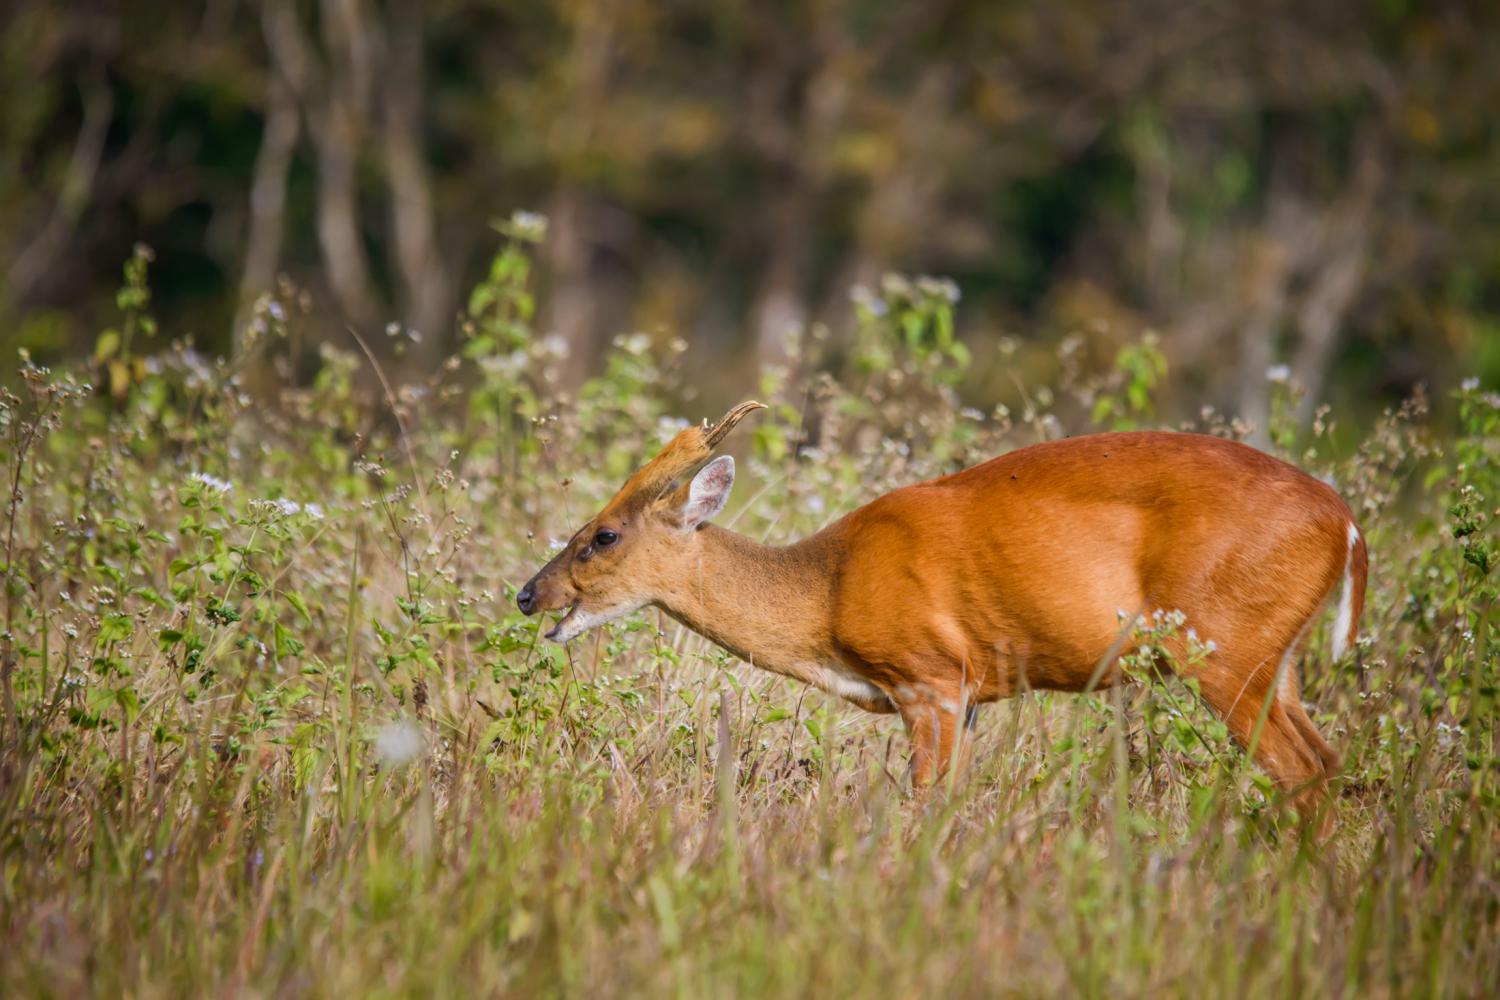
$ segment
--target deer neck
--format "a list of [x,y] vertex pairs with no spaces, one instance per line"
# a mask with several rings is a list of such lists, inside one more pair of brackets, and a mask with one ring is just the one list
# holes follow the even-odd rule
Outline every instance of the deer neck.
[[786,547],[767,546],[729,530],[707,525],[695,533],[684,574],[668,583],[657,602],[672,617],[746,661],[776,672],[805,678],[833,660],[832,621],[832,588],[840,545],[835,533],[827,531]]

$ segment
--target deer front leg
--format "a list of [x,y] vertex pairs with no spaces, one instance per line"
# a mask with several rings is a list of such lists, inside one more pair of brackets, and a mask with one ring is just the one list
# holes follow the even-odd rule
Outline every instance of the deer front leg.
[[910,746],[910,762],[909,769],[913,790],[919,792],[929,787],[944,776],[953,764],[955,748],[959,741],[961,720],[972,717],[972,707],[960,704],[957,692],[951,697],[945,697],[937,692],[903,692],[907,697],[896,699],[906,729]]

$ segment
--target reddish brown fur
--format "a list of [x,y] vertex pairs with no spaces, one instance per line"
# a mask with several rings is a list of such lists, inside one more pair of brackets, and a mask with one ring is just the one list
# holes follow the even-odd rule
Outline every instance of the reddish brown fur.
[[[1314,803],[1337,762],[1298,700],[1294,658],[1315,617],[1337,590],[1348,564],[1353,590],[1351,641],[1358,625],[1367,560],[1362,536],[1350,547],[1351,512],[1332,489],[1295,468],[1242,444],[1200,435],[1142,432],[1082,437],[1025,448],[953,475],[893,491],[790,547],[769,547],[708,524],[683,527],[679,515],[689,487],[654,486],[652,497],[624,489],[530,584],[543,611],[575,605],[589,621],[651,603],[748,661],[840,693],[871,711],[899,711],[911,737],[913,781],[925,785],[949,767],[965,707],[1036,687],[1075,691],[1117,680],[1112,662],[1123,641],[1121,616],[1175,609],[1214,651],[1195,675],[1204,698],[1279,785]],[[620,532],[620,543],[602,550],[588,544],[602,526]]]

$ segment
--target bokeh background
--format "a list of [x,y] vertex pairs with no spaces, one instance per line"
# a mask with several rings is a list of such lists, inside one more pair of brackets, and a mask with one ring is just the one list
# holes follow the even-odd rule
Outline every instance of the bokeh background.
[[789,330],[814,329],[836,346],[854,321],[851,291],[893,272],[950,276],[962,292],[957,331],[973,356],[960,393],[983,406],[1058,364],[1059,343],[1104,361],[1152,330],[1172,367],[1165,402],[1183,415],[1207,404],[1264,423],[1269,370],[1303,385],[1303,420],[1324,400],[1356,421],[1415,389],[1500,374],[1500,5],[1452,0],[1017,2],[558,0],[92,2],[8,4],[0,44],[0,352],[25,347],[40,360],[85,359],[117,317],[122,265],[139,241],[153,247],[152,304],[163,342],[190,337],[205,352],[232,353],[257,296],[280,281],[306,291],[317,335],[334,340],[399,324],[405,368],[434,367],[455,346],[467,294],[502,241],[493,220],[532,210],[550,223],[540,253],[538,328],[569,346],[565,380],[586,377],[610,337],[637,332],[689,343],[683,363],[708,394],[739,396],[750,364],[781,359]]

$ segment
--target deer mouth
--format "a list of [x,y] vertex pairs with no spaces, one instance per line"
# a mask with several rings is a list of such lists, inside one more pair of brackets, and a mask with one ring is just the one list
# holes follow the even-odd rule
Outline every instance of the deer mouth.
[[565,626],[577,616],[581,599],[574,601],[568,608],[566,612],[549,631],[544,634],[545,638],[555,641],[564,641],[572,636],[564,637]]

